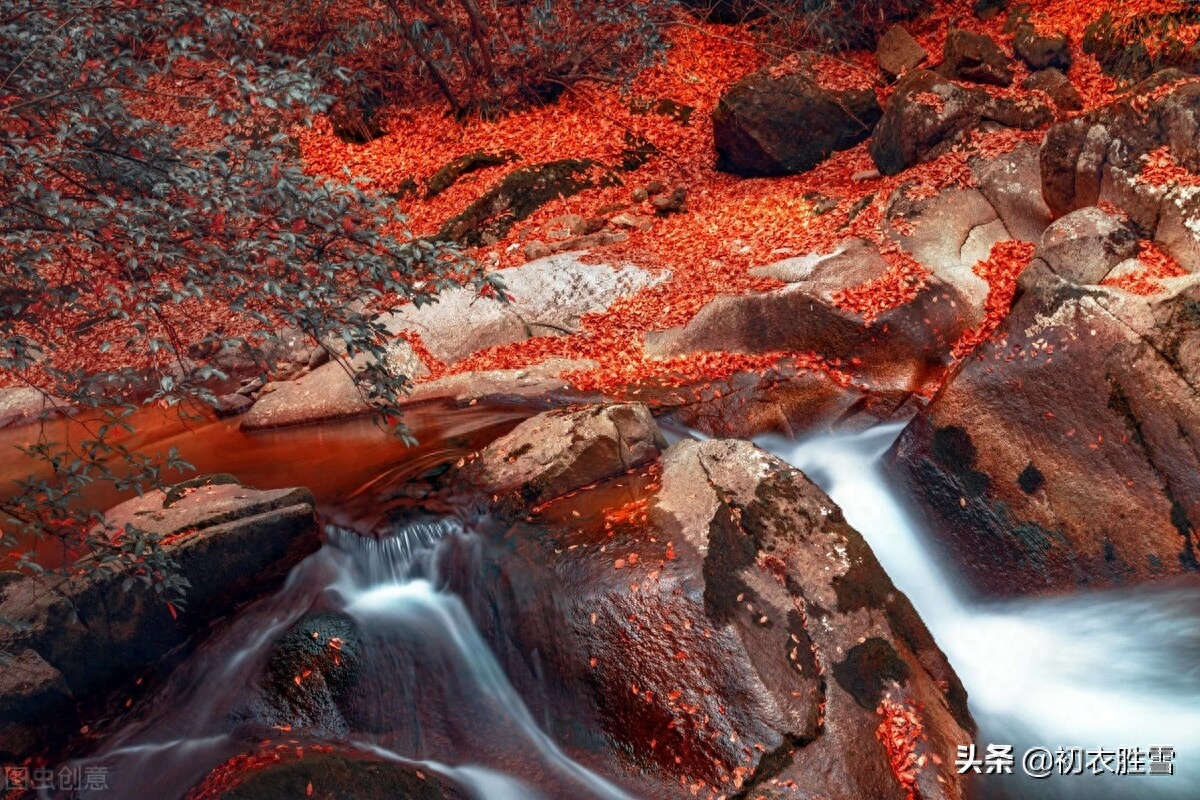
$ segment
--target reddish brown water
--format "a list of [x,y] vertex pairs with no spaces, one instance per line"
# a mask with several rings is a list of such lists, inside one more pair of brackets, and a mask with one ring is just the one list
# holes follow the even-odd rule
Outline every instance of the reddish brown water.
[[[167,476],[167,483],[182,480],[197,474],[231,473],[247,486],[264,489],[304,486],[313,492],[323,515],[347,525],[371,527],[372,520],[387,512],[374,488],[383,484],[398,485],[442,464],[451,463],[506,432],[537,411],[528,407],[485,405],[454,409],[431,405],[413,408],[404,420],[419,442],[411,447],[368,418],[250,433],[241,432],[237,419],[182,422],[175,413],[156,408],[143,410],[131,419],[136,431],[118,439],[125,447],[153,454],[177,447],[184,459],[196,467],[196,473]],[[82,424],[58,420],[0,431],[0,493],[12,494],[15,480],[48,472],[44,464],[22,454],[17,448],[44,439],[57,442],[76,441],[87,434]],[[80,504],[90,508],[108,509],[132,495],[119,492],[108,482],[98,482],[88,489]],[[67,556],[58,542],[38,542],[39,561],[48,566],[60,565]]]

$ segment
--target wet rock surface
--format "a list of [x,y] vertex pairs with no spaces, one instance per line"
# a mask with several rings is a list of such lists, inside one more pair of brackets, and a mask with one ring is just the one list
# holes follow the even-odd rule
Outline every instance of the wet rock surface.
[[1173,291],[1150,300],[1097,287],[1084,289],[1047,274],[1022,296],[993,338],[981,346],[902,435],[892,456],[915,501],[926,509],[938,536],[979,592],[1014,596],[1130,583],[1197,570],[1195,527],[1200,523],[1197,471],[1200,467],[1193,440],[1200,418],[1193,353],[1197,350],[1196,284],[1194,278],[1178,279]]
[[[64,579],[48,575],[9,581],[0,587],[0,615],[17,625],[0,629],[0,648],[34,654],[44,662],[42,682],[47,698],[61,697],[64,689],[82,702],[133,678],[202,627],[282,580],[290,568],[319,547],[312,495],[305,489],[259,491],[238,485],[231,476],[214,476],[179,485],[169,493],[155,491],[115,507],[106,516],[118,532],[128,524],[168,538],[165,547],[178,562],[181,574],[190,584],[185,607],[173,611],[150,587],[120,571],[94,571],[80,578]],[[71,724],[71,713],[35,721],[59,731]],[[0,727],[10,736],[0,747],[15,749],[21,741],[19,728]],[[49,670],[60,672],[61,682]]]
[[[890,767],[888,751],[875,734],[892,702],[917,713],[923,733],[912,755],[950,751],[954,742],[969,740],[973,729],[961,686],[906,598],[892,585],[857,532],[847,526],[833,503],[801,474],[747,442],[685,440],[666,450],[658,461],[552,503],[504,535],[507,548],[497,559],[510,578],[496,589],[529,620],[510,631],[517,653],[537,653],[538,686],[586,685],[593,718],[606,736],[608,758],[648,796],[677,796],[679,791],[762,797],[903,798],[907,791]],[[914,778],[924,797],[962,797],[959,781],[926,758]],[[516,564],[550,565],[554,580],[540,589],[536,578],[520,578]],[[515,655],[517,676],[531,669],[528,658]],[[475,606],[495,609],[495,599]]]

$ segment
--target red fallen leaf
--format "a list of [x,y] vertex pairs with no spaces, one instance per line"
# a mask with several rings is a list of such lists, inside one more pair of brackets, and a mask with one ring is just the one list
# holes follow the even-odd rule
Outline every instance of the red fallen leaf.
[[167,602],[167,608],[173,620],[177,620],[177,611],[175,607],[171,602]]
[[310,780],[306,787],[306,796],[311,797],[314,791],[312,782]]
[[342,218],[341,225],[346,234],[352,234],[357,228],[355,221],[351,217],[347,216]]

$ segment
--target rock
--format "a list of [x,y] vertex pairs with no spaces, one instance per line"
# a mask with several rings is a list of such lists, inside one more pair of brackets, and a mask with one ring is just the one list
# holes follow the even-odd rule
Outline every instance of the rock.
[[811,353],[839,363],[853,355],[856,371],[874,388],[916,392],[947,366],[951,346],[966,328],[960,310],[967,306],[956,290],[933,278],[912,301],[882,313],[869,324],[857,315],[805,291],[799,284],[767,292],[735,296],[719,296],[705,306],[683,327],[647,333],[644,346],[648,358],[664,359],[702,351],[719,351],[755,354],[775,352]]
[[75,732],[80,724],[74,698],[60,672],[50,665],[35,652],[27,648],[11,654],[11,660],[0,668],[0,759],[19,761],[31,754],[61,745],[69,734]]
[[490,244],[504,238],[514,225],[550,201],[575,195],[581,191],[599,186],[618,185],[621,181],[602,165],[589,159],[565,159],[520,168],[509,174],[458,215],[447,221],[438,233],[438,238],[472,246]]
[[505,150],[495,153],[478,151],[458,157],[445,165],[432,175],[428,181],[425,196],[426,200],[432,199],[449,188],[463,176],[487,168],[504,165],[520,159],[520,155],[511,150]]
[[[326,421],[367,414],[373,410],[364,387],[360,385],[356,376],[367,365],[369,356],[364,354],[349,361],[331,361],[294,381],[276,382],[270,392],[265,386],[257,401],[242,416],[240,427],[244,432]],[[428,369],[404,339],[398,337],[388,347],[388,369],[395,374],[404,375],[414,380],[429,374]]]
[[1019,26],[1014,34],[1013,45],[1015,53],[1034,71],[1054,68],[1065,72],[1070,67],[1072,62],[1067,34],[1059,33],[1052,36],[1040,36],[1032,24],[1024,23]]
[[655,197],[651,202],[656,214],[660,216],[666,216],[672,214],[686,212],[686,203],[687,189],[683,186],[678,186],[669,195]]
[[503,584],[519,595],[506,601],[527,608],[535,619],[555,620],[545,630],[526,628],[516,632],[518,653],[538,652],[541,681],[552,686],[579,681],[590,690],[595,716],[626,772],[644,783],[638,796],[667,797],[702,781],[711,795],[898,800],[908,797],[874,732],[881,726],[878,710],[898,705],[917,714],[925,734],[914,755],[924,764],[913,776],[923,798],[961,798],[963,789],[952,770],[920,755],[943,752],[974,734],[964,690],[904,595],[895,589],[860,536],[846,525],[835,505],[800,473],[745,441],[681,441],[664,452],[643,495],[631,492],[638,475],[607,482],[545,507],[532,521],[535,533],[511,532],[500,569],[519,556],[528,563],[553,566],[555,586],[536,586],[536,580],[510,571]]
[[460,407],[481,402],[533,402],[557,404],[599,400],[598,396],[585,395],[562,377],[562,373],[577,371],[586,372],[598,368],[596,362],[586,359],[576,360],[551,359],[522,369],[477,371],[454,374],[416,385],[405,404],[441,402]]
[[633,230],[646,231],[651,229],[653,225],[651,218],[627,212],[623,212],[611,218],[608,222],[618,228]]
[[1012,59],[1005,55],[993,39],[986,35],[955,27],[948,33],[944,46],[943,64],[940,69],[946,77],[977,83],[1005,87],[1011,84],[1014,76]]
[[41,420],[54,418],[69,410],[69,406],[63,401],[31,387],[13,387],[9,388],[0,388],[0,429],[21,425]]
[[649,199],[649,193],[647,189],[643,187],[636,187],[630,196],[634,203],[642,203]]
[[1051,222],[1050,212],[1045,203],[1040,188],[1040,150],[1036,144],[1022,144],[1008,153],[994,157],[974,159],[971,164],[976,187],[996,212],[1011,237],[1022,241],[1040,243],[1042,234]]
[[903,190],[893,193],[882,229],[918,262],[927,268],[940,280],[957,290],[961,304],[958,311],[965,327],[973,328],[983,321],[989,284],[974,272],[975,264],[988,258],[993,244],[1013,238],[995,209],[979,189],[951,187],[932,197],[911,201]]
[[[83,576],[67,580],[49,574],[26,578],[0,587],[0,616],[16,622],[18,627],[0,629],[0,650],[32,650],[61,674],[70,692],[82,702],[133,678],[201,628],[281,581],[294,564],[320,547],[312,496],[306,489],[255,490],[236,484],[231,476],[212,476],[179,484],[169,492],[153,491],[113,508],[105,516],[118,536],[129,525],[164,537],[167,554],[178,562],[180,575],[189,582],[186,606],[173,612],[150,587],[120,571],[88,570]],[[66,717],[54,720],[55,726],[72,724]]]
[[1198,570],[1195,531],[1200,523],[1200,462],[1190,434],[1200,426],[1200,400],[1195,389],[1200,345],[1200,321],[1188,311],[1200,294],[1194,277],[1172,294],[1150,300],[1099,287],[1081,288],[1050,275],[1020,296],[1010,316],[943,387],[932,404],[905,429],[892,455],[897,471],[931,521],[934,535],[947,549],[973,588],[989,595],[1017,596],[1124,584]]
[[606,310],[613,301],[666,279],[664,274],[654,275],[640,268],[625,264],[610,265],[585,263],[576,255],[557,255],[496,272],[511,299],[508,303],[480,296],[472,289],[456,288],[441,292],[436,302],[418,307],[408,306],[385,320],[390,330],[398,332],[406,330],[418,333],[432,354],[446,364],[452,364],[479,350],[536,336],[563,335],[577,331],[583,315]]
[[465,800],[468,795],[454,788],[452,784],[429,772],[394,762],[380,761],[369,757],[355,758],[341,754],[316,753],[294,761],[268,760],[265,766],[246,772],[244,766],[231,763],[218,769],[188,796],[219,797],[223,800],[282,800],[286,798],[321,800]]
[[467,480],[482,493],[514,497],[525,507],[533,506],[596,482],[622,473],[653,460],[667,446],[648,409],[642,403],[587,407],[578,411],[551,411],[525,421],[508,434],[489,445],[463,470]]
[[1057,108],[1061,111],[1078,111],[1083,109],[1083,101],[1076,88],[1069,78],[1059,70],[1052,67],[1032,73],[1022,82],[1021,87],[1031,91],[1040,91],[1046,93]]
[[799,72],[773,77],[769,70],[762,70],[742,79],[721,97],[713,114],[714,135],[719,169],[741,176],[772,176],[800,173],[811,169],[835,151],[844,150],[866,139],[881,115],[878,103],[871,89],[836,91],[824,89],[809,75]]
[[956,138],[986,122],[1028,130],[1038,128],[1054,119],[1049,107],[1039,101],[1025,99],[1017,100],[992,96],[987,90],[964,88],[929,70],[915,70],[904,76],[887,102],[883,115],[870,142],[869,150],[881,173],[891,176],[923,160],[935,157],[953,145]]
[[360,654],[363,646],[357,626],[351,618],[335,612],[320,612],[307,615],[291,626],[275,643],[267,664],[262,689],[263,695],[258,713],[259,721],[272,726],[284,726],[328,736],[345,736],[349,729],[343,716],[342,704],[358,679],[361,668]]
[[[628,234],[622,231],[602,231],[572,238],[545,246],[543,248],[551,254],[585,250],[621,242],[628,239]],[[527,246],[526,254],[530,253],[532,249]],[[540,248],[531,252],[541,252]]]
[[850,239],[843,242],[833,252],[825,254],[815,253],[783,260],[765,266],[751,268],[750,272],[757,276],[774,278],[787,282],[801,285],[805,291],[829,302],[833,302],[834,295],[846,289],[883,277],[890,267],[874,243],[863,239]]
[[1046,229],[1034,258],[1046,264],[1050,272],[1071,283],[1081,285],[1098,284],[1117,264],[1136,255],[1138,251],[1138,238],[1135,231],[1119,219],[1097,208],[1091,207],[1077,210],[1059,218]]
[[219,396],[215,399],[214,411],[219,418],[223,418],[240,415],[248,411],[254,402],[251,398],[241,393],[236,392]]
[[[1042,147],[1041,165],[1043,197],[1055,217],[1079,208],[1096,205],[1102,200],[1121,197],[1119,184],[1134,181],[1141,170],[1141,157],[1165,145],[1177,164],[1195,173],[1200,173],[1200,112],[1200,81],[1176,70],[1164,70],[1137,85],[1128,95],[1107,105],[1050,127]],[[1157,203],[1163,198],[1161,193],[1156,197],[1144,194],[1129,212],[1139,225],[1157,222]],[[1125,191],[1130,200],[1137,190],[1130,188]],[[1153,208],[1136,208],[1146,202]]]
[[881,71],[890,80],[894,80],[911,70],[916,68],[927,60],[928,54],[904,28],[898,25],[894,25],[883,34],[878,43],[875,55]]

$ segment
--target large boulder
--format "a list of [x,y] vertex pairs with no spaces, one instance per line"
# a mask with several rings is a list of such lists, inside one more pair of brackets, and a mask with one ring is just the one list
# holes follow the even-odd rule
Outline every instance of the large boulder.
[[1060,112],[1066,112],[1079,111],[1083,109],[1083,100],[1077,89],[1068,77],[1058,69],[1050,67],[1032,73],[1022,81],[1021,88],[1031,91],[1040,91],[1048,95]]
[[732,87],[721,97],[713,114],[714,137],[718,158],[718,168],[742,176],[773,176],[799,173],[812,169],[835,151],[846,149],[868,138],[881,113],[872,89],[833,90],[824,88],[810,75],[802,71],[781,74],[764,69],[747,77]]
[[956,27],[948,33],[944,45],[944,56],[941,70],[947,77],[976,83],[1005,87],[1011,84],[1014,76],[1012,59],[1003,52],[990,36]]
[[1195,529],[1200,523],[1200,458],[1192,440],[1200,425],[1200,399],[1195,388],[1200,365],[1200,318],[1194,311],[1200,290],[1195,278],[1177,279],[1172,293],[1149,300],[1098,287],[1082,288],[1050,273],[1028,288],[1000,328],[963,365],[927,408],[905,429],[893,453],[897,470],[929,517],[935,534],[958,562],[970,584],[982,593],[1014,596],[1129,583],[1198,569]]
[[648,357],[664,359],[705,351],[763,354],[775,352],[813,353],[832,362],[853,361],[855,371],[863,375],[873,388],[917,391],[947,365],[951,347],[968,326],[959,309],[968,307],[955,288],[931,277],[912,300],[869,319],[837,306],[832,300],[806,290],[804,282],[776,290],[745,295],[721,295],[707,304],[684,326],[646,334],[645,347]]
[[618,404],[549,412],[529,419],[482,450],[465,470],[471,485],[486,493],[518,497],[521,503],[533,505],[640,466],[657,457],[665,442],[647,407],[641,404]]
[[391,330],[417,332],[431,353],[444,363],[452,364],[488,347],[520,341],[534,336],[561,336],[579,331],[582,316],[606,310],[616,300],[662,282],[670,273],[653,273],[629,264],[598,264],[584,262],[579,254],[564,253],[539,259],[520,266],[497,271],[495,275],[503,282],[508,302],[481,296],[469,288],[456,288],[440,293],[435,302],[419,306],[407,306],[383,321]]
[[[963,786],[953,771],[939,765],[940,755],[973,738],[962,686],[904,595],[896,590],[858,533],[847,525],[833,502],[796,470],[745,441],[684,440],[634,475],[623,475],[543,505],[530,520],[505,533],[501,569],[519,557],[529,564],[552,565],[554,589],[512,572],[502,584],[511,603],[546,625],[512,625],[516,653],[537,653],[536,664],[509,666],[510,675],[531,671],[534,686],[582,684],[588,688],[593,716],[607,738],[617,771],[643,787],[642,796],[669,796],[702,789],[705,796],[866,798],[962,798]],[[913,738],[897,750],[878,733],[897,715],[911,714]],[[495,600],[476,603],[489,610]]]
[[965,88],[932,71],[915,69],[900,80],[885,106],[884,113],[870,142],[870,153],[880,171],[888,175],[896,174],[921,161],[936,157],[952,146],[957,138],[988,123],[1027,130],[1038,128],[1054,119],[1053,111],[1042,102],[1031,98],[1014,99],[994,96],[983,88]]
[[1043,267],[1066,281],[1081,285],[1099,284],[1114,267],[1137,254],[1139,245],[1136,232],[1124,221],[1098,208],[1090,207],[1072,212],[1054,221],[1045,231],[1035,255],[1035,263],[1021,278],[1022,285],[1026,286],[1040,279],[1044,273]]
[[[0,616],[17,624],[0,630],[0,650],[34,652],[60,675],[73,696],[82,700],[133,678],[196,631],[282,580],[291,567],[320,546],[312,495],[305,489],[257,490],[238,485],[229,475],[180,484],[168,492],[154,491],[116,506],[105,515],[117,537],[130,526],[164,537],[167,553],[178,563],[180,575],[189,582],[186,605],[178,609],[167,605],[151,587],[122,570],[86,569],[80,576],[67,579],[46,575],[21,579],[0,586]],[[57,682],[47,672],[47,686],[56,691]],[[68,725],[69,714],[60,721]]]

